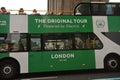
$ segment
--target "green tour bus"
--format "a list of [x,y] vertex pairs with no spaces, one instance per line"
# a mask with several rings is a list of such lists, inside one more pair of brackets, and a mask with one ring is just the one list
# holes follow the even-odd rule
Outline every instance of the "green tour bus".
[[18,76],[18,74],[27,73],[48,72],[60,71],[75,70],[101,69],[104,69],[110,71],[120,71],[120,10],[120,4],[118,3],[80,3],[75,7],[74,11],[74,15],[11,15],[5,15],[1,14],[0,17],[0,78],[4,78],[6,79],[13,78]]

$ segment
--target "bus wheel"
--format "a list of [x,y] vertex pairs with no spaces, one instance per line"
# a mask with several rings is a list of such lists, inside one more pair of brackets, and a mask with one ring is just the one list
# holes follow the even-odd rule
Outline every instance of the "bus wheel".
[[115,55],[114,56],[112,55],[113,56],[109,56],[105,58],[104,65],[105,70],[110,71],[119,71],[120,69],[120,57]]
[[10,60],[5,60],[1,62],[0,63],[0,78],[4,79],[8,79],[15,78],[19,73],[19,66],[17,62],[13,60],[9,59]]

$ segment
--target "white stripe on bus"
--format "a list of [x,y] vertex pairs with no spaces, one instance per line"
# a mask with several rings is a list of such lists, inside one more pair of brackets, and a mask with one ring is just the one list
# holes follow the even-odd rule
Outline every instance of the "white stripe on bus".
[[28,52],[12,52],[14,53],[10,53],[10,57],[14,58],[19,62],[20,66],[20,73],[28,73]]

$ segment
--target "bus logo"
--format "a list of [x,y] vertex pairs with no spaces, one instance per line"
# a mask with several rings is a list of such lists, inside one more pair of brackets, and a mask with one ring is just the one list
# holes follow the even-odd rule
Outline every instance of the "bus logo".
[[0,21],[0,26],[6,26],[7,22],[4,20],[5,21]]
[[104,28],[105,25],[105,21],[103,20],[96,20],[96,24],[98,28]]

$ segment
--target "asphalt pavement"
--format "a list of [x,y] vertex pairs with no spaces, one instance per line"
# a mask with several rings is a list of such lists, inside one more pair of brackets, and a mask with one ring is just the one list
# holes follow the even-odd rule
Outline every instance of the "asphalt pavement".
[[58,72],[43,73],[29,74],[23,74],[19,76],[16,80],[120,80],[120,72],[106,72],[103,70],[88,70],[84,71],[72,71]]

